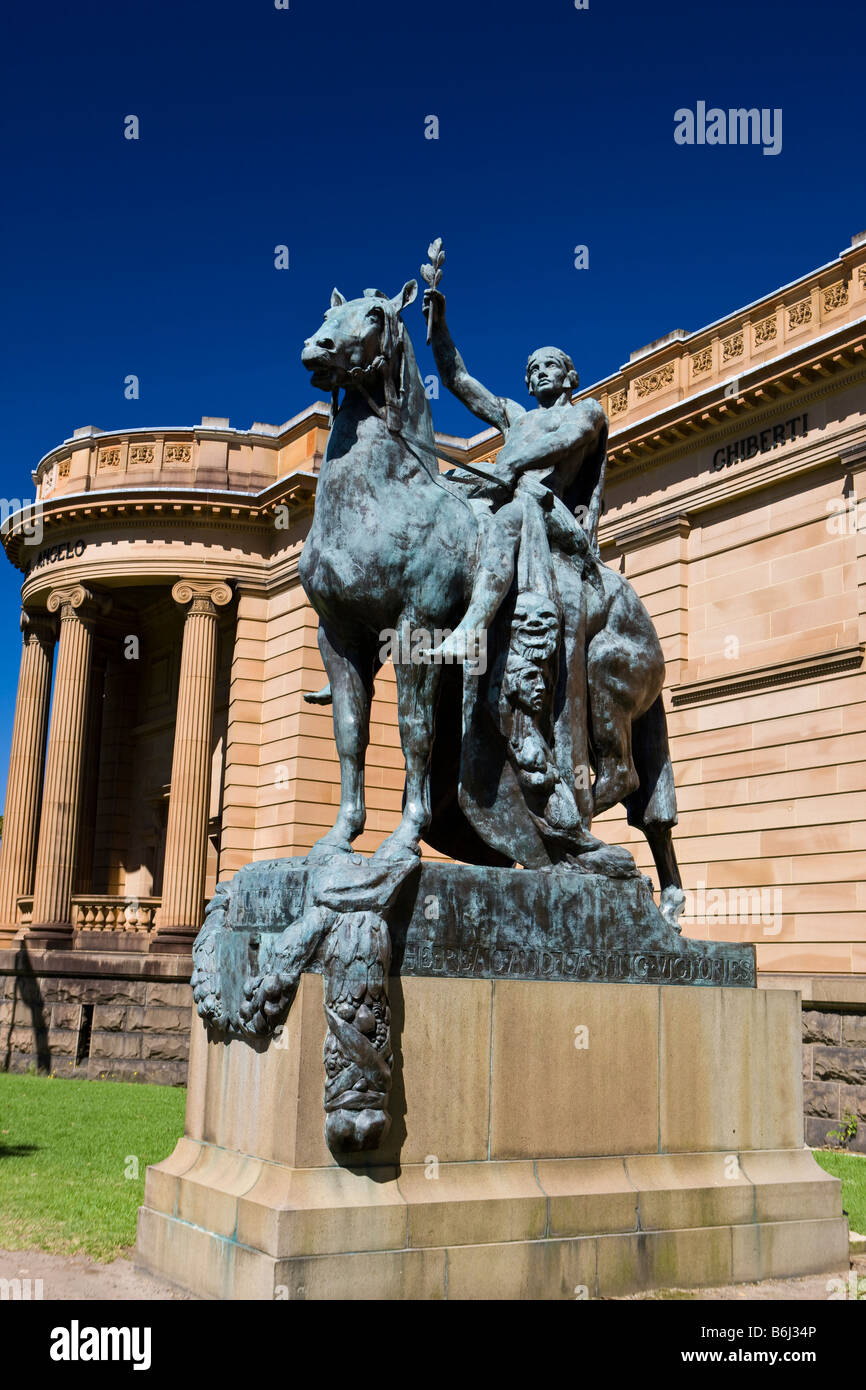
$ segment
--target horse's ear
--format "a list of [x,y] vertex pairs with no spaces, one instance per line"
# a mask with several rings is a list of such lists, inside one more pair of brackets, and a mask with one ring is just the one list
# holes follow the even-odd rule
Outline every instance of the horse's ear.
[[418,290],[417,281],[413,279],[406,283],[400,293],[393,298],[391,302],[396,313],[399,313],[416,299]]
[[341,306],[347,302],[345,298],[336,287],[332,290],[331,301],[331,307],[334,308]]

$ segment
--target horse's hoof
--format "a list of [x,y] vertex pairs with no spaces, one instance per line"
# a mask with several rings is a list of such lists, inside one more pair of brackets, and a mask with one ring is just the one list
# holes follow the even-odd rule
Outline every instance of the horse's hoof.
[[304,859],[304,864],[310,866],[323,864],[338,856],[349,855],[355,855],[350,841],[346,841],[324,839],[314,844]]
[[390,837],[382,843],[373,856],[373,862],[379,865],[386,864],[390,865],[413,864],[421,858],[420,844],[417,840],[410,842],[395,840],[394,837]]
[[638,876],[638,871],[633,858],[628,851],[620,847],[602,844],[598,849],[594,849],[576,856],[577,862],[576,866],[583,872],[618,879],[625,879]]
[[682,929],[679,922],[679,918],[683,913],[685,906],[685,894],[682,889],[670,884],[662,892],[660,896],[659,909],[661,915],[677,933],[681,933]]
[[317,691],[304,693],[303,698],[305,702],[318,705],[327,705],[332,703],[332,693],[330,684],[328,683],[324,687]]

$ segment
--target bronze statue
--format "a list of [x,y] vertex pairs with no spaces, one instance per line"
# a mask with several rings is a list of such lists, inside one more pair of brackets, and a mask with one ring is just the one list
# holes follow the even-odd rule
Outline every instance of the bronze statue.
[[[318,482],[314,519],[300,561],[300,580],[319,617],[319,644],[329,684],[308,699],[331,703],[341,774],[340,806],[335,823],[304,858],[252,863],[217,889],[195,947],[194,995],[200,1015],[216,1033],[261,1045],[285,1017],[304,969],[325,974],[326,1136],[335,1153],[378,1146],[388,1132],[392,1055],[388,974],[441,972],[466,976],[754,985],[754,954],[736,944],[685,940],[677,925],[684,898],[672,842],[676,805],[662,694],[664,659],[650,616],[626,579],[601,561],[597,540],[605,477],[607,420],[597,401],[572,401],[578,378],[570,356],[556,348],[540,348],[528,360],[525,380],[537,410],[495,395],[470,376],[450,336],[439,281],[445,252],[433,243],[425,303],[430,341],[442,378],[462,401],[505,436],[496,463],[440,470],[431,415],[403,314],[418,292],[412,280],[393,298],[372,288],[351,301],[335,290],[321,326],[302,351],[314,385],[332,394],[332,427]],[[384,633],[446,634],[392,648],[406,777],[401,823],[370,858],[351,849],[365,822],[364,769],[374,679],[383,661]],[[620,800],[649,842],[659,874],[659,907],[626,849],[605,844],[591,832],[593,818]],[[456,863],[421,866],[421,837]],[[486,661],[460,661],[484,639]]]

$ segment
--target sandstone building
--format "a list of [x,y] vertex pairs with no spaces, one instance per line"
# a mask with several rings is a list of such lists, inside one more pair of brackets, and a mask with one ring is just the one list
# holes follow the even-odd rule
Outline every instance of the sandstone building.
[[[298,558],[311,517],[328,424],[327,406],[317,402],[279,427],[257,422],[246,431],[210,417],[193,428],[76,431],[35,467],[37,516],[20,511],[3,527],[6,556],[23,572],[21,661],[0,862],[0,1067],[46,1066],[61,1073],[183,1080],[189,1016],[190,947],[212,887],[248,860],[303,853],[333,820],[340,784],[329,711],[301,702],[323,679],[313,614],[298,583]],[[844,1112],[858,1113],[866,1151],[866,697],[866,235],[828,263],[697,332],[676,331],[635,353],[619,371],[581,392],[599,398],[612,424],[601,553],[632,580],[657,625],[667,660],[666,694],[680,809],[676,842],[688,898],[687,933],[755,942],[762,983],[803,989],[809,1140],[818,1143]],[[360,849],[372,850],[397,822],[402,785],[392,672],[386,667],[377,682],[367,776],[369,815]],[[491,459],[501,441],[489,429],[469,440],[440,435],[444,459]],[[631,847],[643,869],[652,875],[648,849],[619,809],[603,818],[601,834]]]

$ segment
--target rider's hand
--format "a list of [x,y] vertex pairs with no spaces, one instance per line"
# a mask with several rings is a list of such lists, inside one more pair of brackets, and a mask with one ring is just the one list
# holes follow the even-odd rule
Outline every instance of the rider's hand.
[[538,479],[525,473],[521,477],[519,483],[519,490],[532,497],[543,510],[550,510],[554,502],[554,495],[551,489]]
[[424,315],[429,327],[434,330],[440,328],[445,322],[445,296],[437,289],[428,288],[423,295],[422,308]]
[[518,478],[516,467],[507,462],[501,463],[497,458],[494,468],[495,473],[500,487],[510,496],[514,493]]

